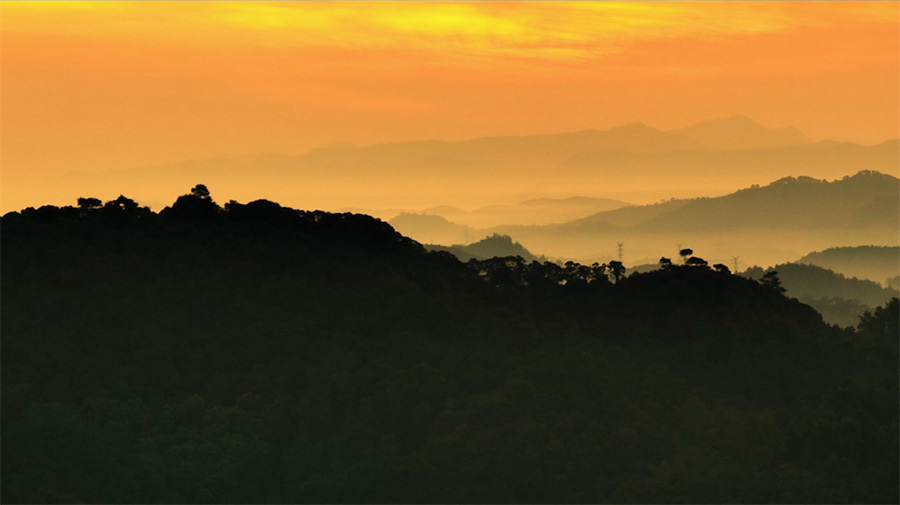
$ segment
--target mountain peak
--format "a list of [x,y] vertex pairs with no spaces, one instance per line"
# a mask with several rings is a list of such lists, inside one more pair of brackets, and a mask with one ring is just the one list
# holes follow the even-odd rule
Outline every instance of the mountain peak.
[[798,129],[793,127],[771,128],[761,125],[746,115],[735,115],[727,118],[704,121],[675,131],[673,133],[680,133],[696,141],[710,149],[721,150],[770,148],[791,145],[811,143],[810,139]]
[[612,128],[606,131],[611,132],[645,132],[649,131],[656,132],[661,131],[656,129],[649,126],[642,122],[635,122]]
[[850,180],[854,181],[875,180],[894,183],[900,182],[896,176],[872,170],[862,170],[851,176],[845,176],[841,181],[846,181]]

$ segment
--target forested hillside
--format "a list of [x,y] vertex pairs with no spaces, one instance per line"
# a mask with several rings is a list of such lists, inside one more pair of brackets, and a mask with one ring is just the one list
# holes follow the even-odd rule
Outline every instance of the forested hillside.
[[874,246],[861,246],[857,247],[835,247],[810,253],[795,262],[820,266],[846,275],[874,281],[900,289],[900,247]]
[[537,258],[520,244],[512,240],[510,236],[494,234],[479,241],[468,245],[454,245],[449,247],[436,245],[427,245],[426,248],[432,251],[445,251],[451,253],[461,261],[466,261],[473,259],[484,260],[496,257],[518,256],[529,262],[536,260]]
[[899,294],[897,288],[885,288],[876,282],[854,278],[848,278],[843,275],[815,265],[790,263],[777,265],[765,270],[759,267],[750,268],[742,274],[750,278],[762,278],[767,272],[776,271],[788,296],[797,298],[813,307],[822,314],[827,322],[844,326],[856,326],[861,315],[875,307],[880,306]]
[[[736,255],[749,264],[771,265],[793,260],[808,251],[832,247],[836,244],[864,244],[896,246],[900,227],[900,181],[896,176],[870,171],[860,171],[854,175],[831,181],[802,177],[786,177],[761,187],[751,187],[720,197],[674,200],[648,205],[623,207],[566,223],[544,226],[506,226],[492,228],[486,232],[509,235],[532,251],[554,257],[568,257],[584,262],[601,253],[610,259],[614,251],[612,244],[625,242],[631,258],[655,258],[662,254],[673,254],[673,244],[690,244],[695,249],[704,251],[704,257],[717,262],[729,261]],[[417,239],[420,228],[409,226],[410,236]],[[396,228],[405,233],[407,229],[404,223]]]
[[2,217],[2,434],[2,502],[254,502],[466,502],[683,502],[898,502],[898,299],[864,316],[856,330],[831,327],[811,307],[785,297],[775,276],[759,282],[697,264],[631,275],[618,263],[562,266],[510,257],[462,263],[448,253],[431,252],[370,216],[298,211],[265,201],[218,206],[202,185],[157,214],[124,197],[107,203],[81,198],[78,207],[28,209]]

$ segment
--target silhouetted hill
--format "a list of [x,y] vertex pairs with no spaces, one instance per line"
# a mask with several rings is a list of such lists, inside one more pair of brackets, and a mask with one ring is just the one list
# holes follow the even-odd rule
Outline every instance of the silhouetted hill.
[[854,331],[826,325],[812,308],[782,295],[775,278],[759,282],[702,266],[677,266],[630,276],[617,264],[538,263],[510,257],[463,263],[445,252],[429,252],[382,221],[366,216],[295,210],[266,200],[218,205],[201,184],[157,214],[125,197],[104,203],[85,198],[75,207],[42,207],[4,215],[0,223],[0,310],[3,314],[0,486],[3,502],[207,503],[486,502],[646,503],[651,502],[898,502],[898,299],[866,315]]
[[827,322],[844,326],[855,326],[864,313],[884,304],[892,298],[900,295],[897,289],[888,289],[873,281],[848,278],[841,274],[818,266],[794,263],[775,265],[765,270],[759,267],[751,268],[742,274],[748,277],[759,279],[767,272],[776,271],[788,296],[794,297],[811,306],[821,313]]
[[643,222],[638,226],[646,230],[690,229],[700,223],[708,231],[743,229],[752,228],[777,229],[866,228],[900,229],[900,181],[895,177],[875,172],[860,172],[854,176],[831,182],[805,177],[787,177],[760,188],[745,189],[724,197],[693,200],[673,211]]
[[420,211],[424,214],[439,215],[452,222],[477,228],[485,228],[502,225],[539,225],[565,222],[584,217],[600,212],[628,206],[627,202],[611,199],[583,197],[570,197],[568,198],[544,198],[527,200],[513,205],[494,205],[482,207],[469,211],[450,206],[441,206],[428,208]]
[[473,259],[484,260],[496,257],[513,257],[518,256],[529,262],[533,261],[537,259],[533,254],[523,247],[518,242],[514,242],[511,237],[503,235],[494,234],[479,241],[468,245],[455,245],[451,246],[427,245],[425,247],[430,250],[437,251],[446,251],[456,256],[459,260],[464,262]]
[[436,215],[408,213],[401,213],[389,221],[392,226],[400,230],[408,236],[414,236],[419,242],[438,244],[469,243],[473,240],[480,240],[488,235],[484,231],[457,224],[449,221],[443,217]]
[[365,212],[387,220],[400,231],[423,242],[433,242],[449,244],[474,240],[488,235],[484,230],[489,227],[503,225],[522,225],[562,223],[594,214],[598,212],[629,206],[626,202],[608,199],[583,197],[572,197],[561,199],[545,198],[528,200],[514,205],[495,205],[477,208],[471,211],[448,205],[429,207],[418,212],[379,210]]
[[829,247],[843,243],[863,243],[894,246],[900,239],[896,231],[900,228],[900,180],[890,175],[866,171],[831,182],[805,177],[781,179],[763,187],[752,187],[721,197],[669,201],[651,205],[627,207],[597,214],[565,224],[537,227],[495,227],[489,233],[509,234],[530,249],[549,255],[573,257],[583,261],[593,258],[604,260],[612,256],[616,242],[625,242],[633,257],[652,257],[654,250],[680,243],[689,245],[717,262],[731,263],[732,256],[741,256],[748,262],[775,264],[800,256],[792,251]]
[[[796,263],[801,263],[820,266],[847,275],[871,280],[887,285],[887,281],[900,275],[900,247],[872,246],[858,246],[854,247],[837,247],[810,253],[797,260]],[[900,283],[895,283],[894,287],[900,287]]]

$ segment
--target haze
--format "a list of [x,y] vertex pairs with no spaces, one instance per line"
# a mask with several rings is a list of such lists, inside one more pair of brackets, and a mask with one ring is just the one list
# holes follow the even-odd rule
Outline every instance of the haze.
[[[598,149],[504,158],[487,148],[475,162],[459,154],[480,144],[459,142],[480,137],[546,135],[588,131],[629,133],[641,147],[648,135],[668,134],[669,147],[632,149],[634,156],[655,156],[651,151],[723,151],[767,146],[688,142],[683,127],[738,116],[762,128],[789,134],[773,147],[836,140],[871,147],[899,136],[900,8],[896,2],[434,3],[2,2],[0,33],[0,151],[3,212],[44,204],[71,205],[79,195],[111,199],[123,193],[158,210],[192,184],[204,181],[219,200],[268,198],[300,208],[420,209],[439,204],[462,206],[515,205],[526,199],[583,196],[647,203],[666,198],[720,195],[787,176],[841,177],[873,166],[825,167],[817,173],[803,165],[785,174],[778,163],[757,173],[751,161],[726,176],[687,177],[663,163],[669,177],[618,171],[615,177],[592,172]],[[351,148],[431,139],[443,142],[412,145],[425,153],[404,165],[396,158],[379,158],[382,151]],[[337,165],[311,161],[339,151]],[[559,171],[562,166],[581,172],[581,179]],[[385,166],[368,168],[378,158]],[[640,158],[622,166],[646,163]]]

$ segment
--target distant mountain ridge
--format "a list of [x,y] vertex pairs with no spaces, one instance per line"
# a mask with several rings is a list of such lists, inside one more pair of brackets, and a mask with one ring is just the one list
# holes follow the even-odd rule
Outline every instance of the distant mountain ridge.
[[619,150],[580,152],[565,159],[561,165],[566,172],[602,177],[614,184],[624,184],[630,178],[660,174],[680,175],[685,178],[704,179],[720,179],[744,174],[744,179],[757,181],[782,177],[792,174],[806,174],[821,178],[835,178],[862,170],[870,170],[900,176],[900,140],[892,140],[872,146],[827,141],[776,146],[733,149],[684,150],[661,153],[636,152]]
[[[781,228],[795,229],[873,226],[900,229],[900,180],[893,176],[871,171],[864,171],[832,182],[806,177],[786,177],[773,182],[766,186],[746,189],[721,197],[676,201],[637,207],[628,207],[614,211],[600,213],[562,226],[575,228],[593,225],[635,226],[643,231],[690,229],[701,223],[706,231],[760,227],[772,229]],[[642,213],[646,214],[645,219],[637,218],[626,224],[622,216]]]
[[749,269],[741,275],[756,279],[762,278],[765,272],[776,271],[787,296],[796,298],[814,308],[823,315],[826,322],[843,326],[855,326],[866,311],[870,311],[900,294],[896,288],[886,288],[873,281],[846,277],[840,273],[819,266],[799,263],[785,263],[764,270],[758,267]]
[[893,281],[895,288],[900,286],[896,278],[900,275],[900,247],[874,246],[859,246],[857,247],[835,247],[807,254],[796,261],[796,263],[814,265],[847,275],[871,280],[877,282],[889,284]]
[[468,245],[454,245],[450,246],[430,245],[424,246],[431,251],[445,251],[450,253],[457,257],[460,261],[466,262],[472,259],[481,260],[486,260],[490,258],[516,256],[521,257],[524,261],[529,262],[537,260],[538,258],[518,243],[513,241],[510,236],[494,234],[479,241]]
[[[900,179],[890,175],[869,171],[864,171],[831,182],[807,177],[787,177],[762,187],[751,187],[721,197],[674,200],[648,205],[623,207],[565,223],[541,226],[503,226],[477,230],[477,234],[507,234],[532,251],[554,257],[567,257],[583,262],[615,258],[616,244],[623,241],[630,258],[644,258],[658,253],[662,244],[677,252],[676,244],[690,245],[703,257],[730,264],[733,256],[743,256],[743,260],[759,264],[784,263],[802,255],[806,251],[843,244],[898,245],[900,224]],[[416,239],[420,237],[417,228],[424,218],[410,217],[406,222],[391,222],[399,231]],[[444,219],[446,228],[452,234],[460,231]]]
[[[236,199],[264,197],[294,205],[333,210],[346,207],[423,209],[437,202],[463,208],[478,208],[511,201],[578,194],[630,202],[650,202],[665,198],[697,198],[699,186],[705,194],[727,194],[740,188],[790,175],[804,174],[818,178],[836,178],[863,170],[873,170],[900,176],[900,141],[895,140],[872,146],[833,142],[813,142],[794,128],[768,128],[741,116],[665,131],[638,123],[602,130],[587,130],[554,134],[484,137],[458,141],[426,140],[362,146],[331,146],[296,155],[273,155],[226,157],[94,174],[72,173],[58,181],[47,182],[73,188],[81,183],[100,193],[130,194],[143,203],[157,201],[158,196],[149,196],[148,173],[160,180],[158,190],[176,191],[199,180]],[[502,224],[527,224],[520,220]],[[488,226],[486,222],[471,225]]]
[[805,144],[813,142],[796,127],[772,128],[763,127],[746,116],[737,115],[724,119],[704,121],[672,132],[684,135],[699,143],[705,148],[718,150],[751,149],[769,148],[800,144]]

